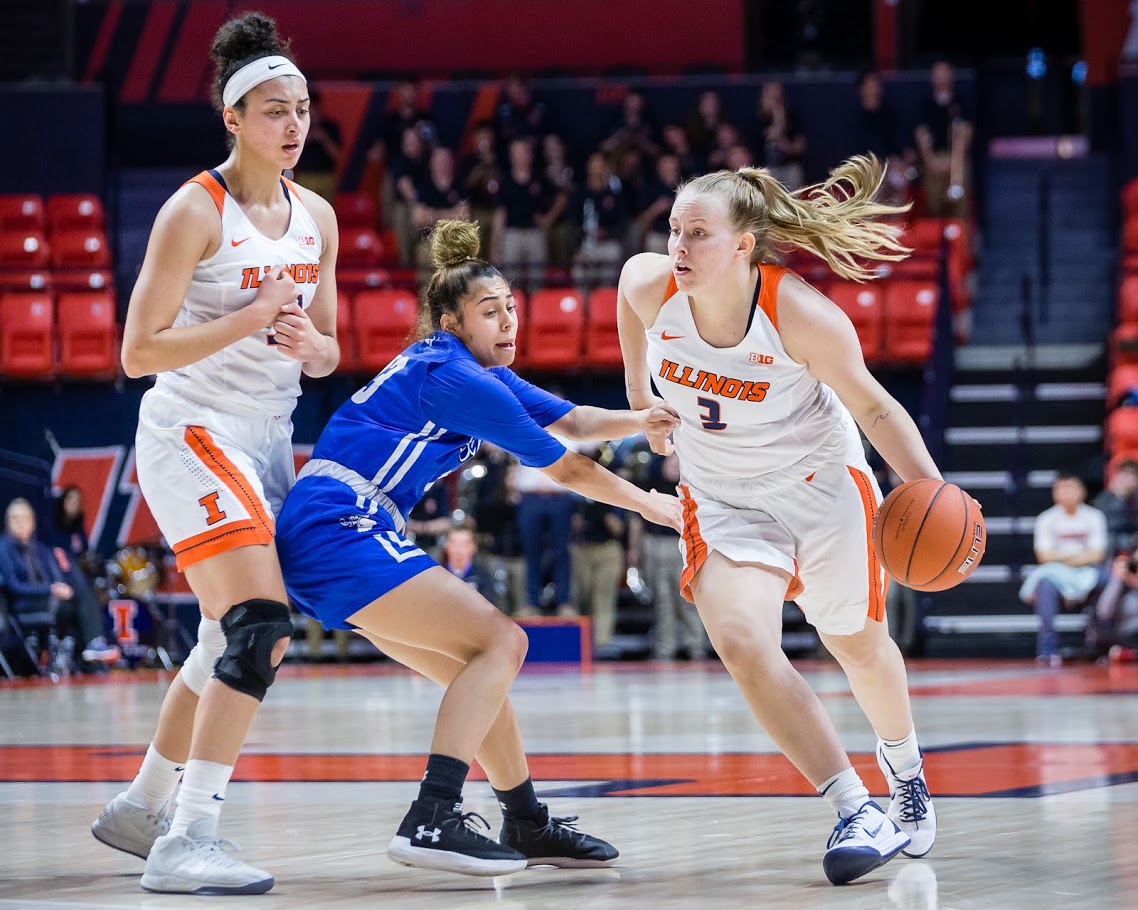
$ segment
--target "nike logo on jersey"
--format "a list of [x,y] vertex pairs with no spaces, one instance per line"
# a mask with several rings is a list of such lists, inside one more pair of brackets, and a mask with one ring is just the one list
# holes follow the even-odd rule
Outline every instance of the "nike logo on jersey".
[[771,383],[739,379],[703,370],[697,370],[690,366],[680,364],[664,359],[658,375],[665,380],[699,391],[730,399],[751,402],[763,402]]
[[231,240],[231,247],[235,247],[239,246],[251,238],[247,237],[240,240]]
[[662,341],[667,341],[679,339],[686,337],[678,334],[670,334],[666,332],[662,332],[660,337]]

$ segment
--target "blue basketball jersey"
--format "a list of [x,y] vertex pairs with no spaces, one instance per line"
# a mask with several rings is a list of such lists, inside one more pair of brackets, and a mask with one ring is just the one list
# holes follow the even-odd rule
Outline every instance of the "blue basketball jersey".
[[[325,465],[320,474],[361,479],[385,495],[405,518],[422,497],[427,487],[475,455],[484,439],[515,455],[524,465],[540,468],[549,466],[565,454],[566,448],[543,429],[573,409],[574,405],[532,385],[505,367],[487,369],[479,365],[464,344],[452,334],[441,331],[409,347],[338,409],[324,429],[312,453],[312,462]],[[329,462],[347,472],[327,470]]]

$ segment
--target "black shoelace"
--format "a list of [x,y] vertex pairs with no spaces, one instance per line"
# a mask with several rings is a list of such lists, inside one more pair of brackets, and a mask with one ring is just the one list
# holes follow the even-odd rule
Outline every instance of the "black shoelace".
[[478,831],[474,821],[480,822],[483,828],[490,831],[490,825],[484,817],[474,811],[460,814],[455,814],[443,820],[440,826],[455,826],[460,834],[471,836],[485,840],[487,838]]
[[927,806],[931,798],[925,783],[919,776],[908,782],[899,782],[899,788],[901,792],[901,806],[900,817],[902,821],[909,823],[923,822],[927,816]]
[[584,836],[583,832],[576,828],[575,824],[578,820],[579,816],[559,817],[549,816],[541,833],[553,835],[557,839],[563,839],[576,840]]

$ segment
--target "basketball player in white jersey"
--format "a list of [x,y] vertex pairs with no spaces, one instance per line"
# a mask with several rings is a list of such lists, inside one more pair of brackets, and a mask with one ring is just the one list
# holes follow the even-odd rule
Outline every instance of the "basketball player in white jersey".
[[[290,613],[274,541],[274,517],[294,479],[290,416],[300,392],[300,375],[323,376],[333,372],[340,356],[335,336],[335,261],[338,231],[331,205],[281,177],[300,155],[308,128],[308,89],[271,19],[252,12],[223,25],[214,39],[215,97],[232,145],[225,163],[192,179],[172,196],[157,216],[127,314],[122,351],[123,369],[133,378],[157,373],[156,384],[142,397],[136,443],[137,471],[143,493],[203,611],[198,641],[166,694],[156,734],[134,783],[108,805],[91,827],[95,838],[148,860],[141,883],[145,890],[207,894],[262,893],[273,886],[273,876],[238,859],[218,838],[217,824],[228,781],[250,724],[292,637]],[[169,799],[184,770],[175,814],[168,814]]]
[[[932,846],[936,824],[912,720],[904,662],[884,623],[886,577],[875,556],[870,533],[881,494],[865,459],[857,427],[905,481],[940,475],[912,419],[866,369],[854,327],[840,309],[793,272],[769,263],[780,246],[804,247],[824,259],[838,275],[859,280],[875,277],[866,260],[899,260],[908,252],[896,242],[896,228],[873,218],[905,211],[873,202],[885,169],[873,158],[853,158],[835,170],[824,184],[791,194],[764,169],[721,171],[696,178],[682,187],[671,209],[669,255],[642,253],[627,262],[620,281],[619,324],[630,404],[641,409],[655,400],[651,383],[682,418],[671,440],[656,433],[653,450],[679,454],[685,511],[683,595],[695,602],[716,650],[767,733],[840,815],[823,859],[826,875],[835,885],[852,881],[901,852],[922,857]],[[783,599],[794,599],[846,672],[856,699],[879,737],[877,755],[892,798],[886,814],[871,800],[820,701],[780,650]]]

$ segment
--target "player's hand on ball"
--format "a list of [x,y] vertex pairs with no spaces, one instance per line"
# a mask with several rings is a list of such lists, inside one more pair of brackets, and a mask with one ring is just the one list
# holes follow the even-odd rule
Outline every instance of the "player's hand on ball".
[[272,325],[276,344],[281,351],[296,360],[306,362],[323,355],[327,348],[327,340],[315,327],[302,307],[294,300],[281,307]]
[[640,511],[640,513],[644,519],[660,525],[670,527],[677,531],[682,533],[683,525],[682,517],[683,513],[681,502],[677,497],[652,490],[647,494],[648,500]]

